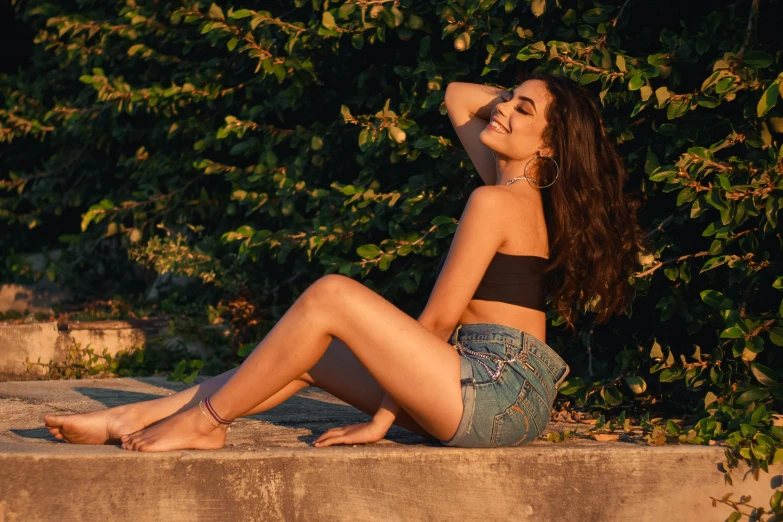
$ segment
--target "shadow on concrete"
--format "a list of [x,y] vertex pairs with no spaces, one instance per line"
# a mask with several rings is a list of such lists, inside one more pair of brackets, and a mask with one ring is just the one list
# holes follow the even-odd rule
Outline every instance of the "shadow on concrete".
[[107,408],[133,403],[156,399],[162,397],[161,395],[114,389],[93,387],[75,387],[73,390],[93,400],[99,402]]
[[[366,422],[371,419],[371,416],[351,406],[326,402],[317,398],[294,395],[283,403],[267,411],[255,415],[244,417],[245,419],[263,421],[281,427],[311,430],[312,435],[301,435],[297,437],[300,442],[311,443],[328,429]],[[88,387],[75,387],[73,390],[103,405],[107,408],[160,398],[160,395],[108,388]],[[400,426],[393,425],[384,438],[402,444],[438,444],[434,439],[429,440]],[[193,384],[173,382],[161,382],[141,381],[177,392],[186,389]],[[311,387],[321,393],[329,394],[320,388]],[[57,440],[50,436],[51,440]]]
[[14,429],[8,430],[18,436],[30,439],[44,440],[57,443],[61,441],[59,441],[45,428],[36,428],[32,429]]

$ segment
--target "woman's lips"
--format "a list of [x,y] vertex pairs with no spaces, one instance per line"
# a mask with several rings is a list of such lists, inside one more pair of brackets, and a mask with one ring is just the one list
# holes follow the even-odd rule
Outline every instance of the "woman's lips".
[[485,128],[489,129],[500,134],[507,134],[510,132],[503,132],[499,131],[493,127],[490,123],[488,123]]

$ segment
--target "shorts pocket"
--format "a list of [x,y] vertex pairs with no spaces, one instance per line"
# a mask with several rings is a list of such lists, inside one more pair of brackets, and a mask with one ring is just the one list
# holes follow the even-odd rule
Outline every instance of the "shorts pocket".
[[533,441],[541,435],[549,418],[550,408],[538,392],[534,389],[529,380],[525,380],[521,390],[514,403],[504,411],[494,416],[491,437],[492,446],[499,447],[519,446]]

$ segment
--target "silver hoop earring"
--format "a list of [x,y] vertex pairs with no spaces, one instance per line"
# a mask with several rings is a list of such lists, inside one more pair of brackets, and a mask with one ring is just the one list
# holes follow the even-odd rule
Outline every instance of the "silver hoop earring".
[[[504,184],[509,185],[516,181],[520,179],[526,179],[532,188],[539,190],[542,188],[547,188],[551,186],[555,183],[559,176],[559,165],[553,157],[549,156],[542,156],[539,151],[535,156],[527,162],[523,171],[525,175],[519,177],[513,178]],[[555,164],[557,169],[555,178],[552,182],[546,185],[540,185],[536,179],[532,179],[526,176],[527,169],[530,162],[538,157],[552,160]],[[535,182],[536,186],[533,185]]]

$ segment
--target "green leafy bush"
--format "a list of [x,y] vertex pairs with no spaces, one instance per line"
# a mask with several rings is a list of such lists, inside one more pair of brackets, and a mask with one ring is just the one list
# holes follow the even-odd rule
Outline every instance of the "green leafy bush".
[[[358,278],[410,314],[420,313],[432,285],[435,259],[447,249],[466,196],[481,183],[450,126],[443,103],[445,87],[454,80],[511,86],[520,66],[558,72],[592,88],[603,103],[606,126],[626,162],[633,184],[645,197],[644,223],[654,249],[643,256],[632,283],[638,294],[628,313],[600,326],[593,322],[591,310],[582,310],[579,336],[566,336],[553,327],[548,341],[568,359],[575,373],[560,391],[577,406],[609,409],[628,406],[696,416],[687,443],[724,439],[760,467],[782,459],[780,424],[783,311],[778,214],[781,204],[783,110],[778,103],[783,45],[773,21],[783,16],[780,3],[738,2],[724,5],[667,1],[608,3],[501,0],[265,3],[269,11],[246,5],[128,1],[120,3],[81,1],[79,11],[41,0],[19,4],[19,19],[36,30],[36,50],[29,66],[0,79],[4,100],[0,115],[0,140],[4,142],[0,215],[15,232],[2,240],[9,274],[17,252],[62,246],[65,256],[50,267],[58,278],[108,277],[124,268],[106,264],[95,245],[122,252],[148,267],[197,277],[223,307],[238,295],[257,307],[259,331],[271,324],[303,289],[320,275],[335,272]],[[563,319],[549,313],[550,325],[558,327]]]

